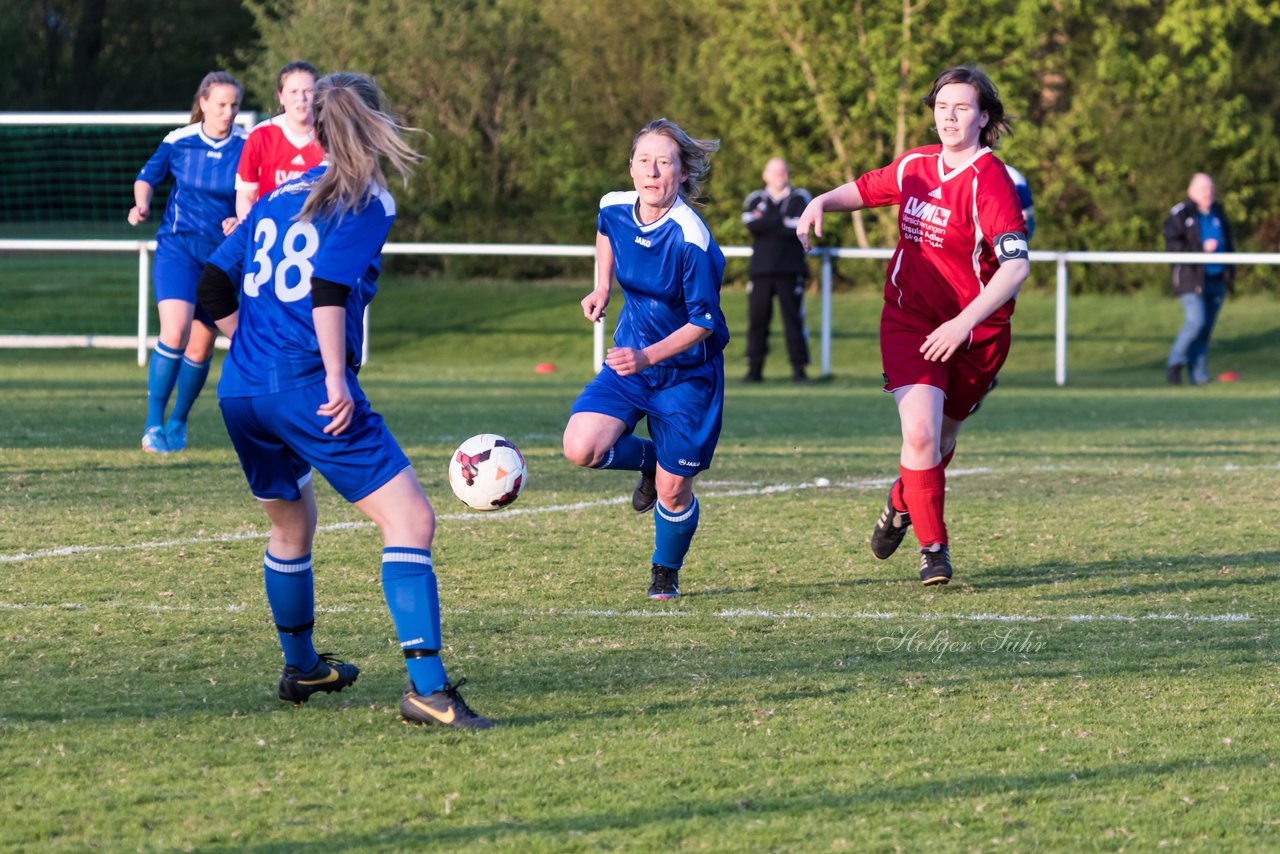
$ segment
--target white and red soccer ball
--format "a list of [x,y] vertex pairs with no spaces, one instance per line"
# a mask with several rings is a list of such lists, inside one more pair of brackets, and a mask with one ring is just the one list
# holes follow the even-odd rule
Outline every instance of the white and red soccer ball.
[[474,436],[464,441],[453,454],[449,464],[448,476],[450,485],[455,495],[470,508],[481,511],[493,511],[508,506],[518,498],[525,482],[527,473],[524,457],[514,443],[499,435],[486,433]]

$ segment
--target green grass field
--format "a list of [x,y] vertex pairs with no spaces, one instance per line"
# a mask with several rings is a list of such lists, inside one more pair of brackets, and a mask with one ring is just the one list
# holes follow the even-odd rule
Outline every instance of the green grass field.
[[[146,379],[128,351],[0,351],[0,628],[6,654],[0,682],[0,850],[384,851],[485,849],[512,851],[1264,850],[1280,839],[1277,645],[1280,640],[1280,364],[1280,303],[1259,297],[1229,303],[1221,318],[1212,366],[1243,378],[1198,389],[1164,387],[1162,359],[1181,314],[1171,299],[1082,297],[1072,302],[1071,385],[1052,386],[1052,297],[1034,289],[1022,297],[1003,383],[965,430],[949,483],[948,509],[957,577],[947,589],[922,589],[911,553],[878,564],[866,544],[896,462],[896,414],[878,387],[877,298],[867,289],[837,296],[834,381],[792,388],[777,335],[767,384],[741,387],[745,299],[739,289],[724,295],[733,328],[725,425],[714,468],[698,480],[703,522],[681,580],[686,596],[663,604],[645,600],[653,523],[624,506],[631,477],[575,469],[558,455],[568,405],[589,376],[590,335],[576,308],[583,286],[392,280],[374,307],[373,356],[362,382],[413,460],[441,518],[435,547],[450,675],[468,677],[467,700],[501,725],[485,734],[404,727],[396,715],[405,675],[379,585],[379,535],[324,485],[320,489],[317,644],[363,667],[356,686],[296,709],[274,698],[281,658],[261,587],[264,517],[249,497],[210,394],[196,406],[188,453],[156,460],[138,450]],[[527,453],[530,483],[512,511],[466,515],[445,484],[446,458],[459,440],[482,430],[506,433]],[[532,372],[544,360],[561,366],[553,375]]]

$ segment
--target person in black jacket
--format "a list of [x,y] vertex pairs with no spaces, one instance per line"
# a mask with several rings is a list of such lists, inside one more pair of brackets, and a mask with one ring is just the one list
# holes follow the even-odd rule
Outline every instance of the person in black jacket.
[[[1180,384],[1184,365],[1188,368],[1188,378],[1192,385],[1204,385],[1210,381],[1207,358],[1209,340],[1220,309],[1234,281],[1234,267],[1226,264],[1173,264],[1172,269],[1172,291],[1181,300],[1185,323],[1175,338],[1168,358],[1166,378],[1170,384]],[[1223,208],[1215,200],[1215,185],[1210,175],[1198,173],[1192,177],[1187,192],[1188,198],[1173,207],[1163,225],[1166,251],[1219,253],[1235,251],[1231,229]]]
[[780,158],[773,158],[766,164],[763,175],[766,187],[754,191],[745,199],[742,220],[754,237],[754,247],[749,269],[749,322],[747,348],[748,371],[743,382],[760,382],[767,350],[773,295],[777,294],[794,383],[808,383],[806,371],[809,356],[803,297],[808,271],[804,249],[794,232],[798,219],[811,199],[807,190],[791,187],[788,165]]

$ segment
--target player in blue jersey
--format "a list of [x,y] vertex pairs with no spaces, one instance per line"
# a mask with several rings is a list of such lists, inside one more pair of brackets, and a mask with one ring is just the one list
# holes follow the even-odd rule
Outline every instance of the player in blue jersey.
[[217,387],[224,421],[252,491],[272,523],[264,564],[266,594],[286,660],[278,689],[280,698],[300,704],[317,692],[340,691],[357,680],[358,667],[316,652],[311,639],[315,613],[311,550],[318,518],[311,467],[380,527],[384,542],[381,560],[382,585],[412,682],[399,707],[406,721],[486,729],[493,723],[471,711],[448,679],[438,653],[442,647],[439,604],[431,550],[435,524],[434,513],[405,454],[361,390],[357,378],[362,345],[362,313],[376,292],[381,252],[396,211],[379,161],[384,158],[403,178],[419,156],[404,143],[375,83],[366,76],[342,71],[317,81],[314,103],[316,131],[328,161],[281,186],[256,204],[237,232],[211,258],[200,280],[200,300],[232,343]]
[[[134,185],[135,206],[128,213],[128,222],[135,226],[148,219],[154,188],[172,176],[174,183],[158,230],[153,278],[161,331],[148,370],[148,412],[142,439],[143,450],[159,454],[186,449],[188,415],[208,376],[216,333],[211,318],[197,306],[196,287],[205,262],[235,225],[235,174],[248,132],[234,124],[244,90],[229,72],[212,72],[204,77],[195,96],[190,125],[169,133],[140,172]],[[167,424],[164,414],[176,386],[177,394]]]
[[[692,490],[694,477],[709,468],[721,428],[723,405],[723,351],[730,335],[718,301],[725,260],[704,222],[690,206],[710,170],[709,155],[720,147],[718,141],[695,139],[669,120],[657,119],[643,127],[632,142],[630,168],[635,191],[608,193],[600,202],[596,248],[599,273],[594,290],[580,304],[588,321],[602,321],[615,272],[626,299],[602,370],[576,400],[562,440],[566,458],[583,467],[639,471],[641,476],[631,501],[637,513],[657,507],[649,598],[668,599],[680,595],[678,576],[699,521],[699,504]],[[641,417],[647,418],[650,440],[637,437],[633,432]]]

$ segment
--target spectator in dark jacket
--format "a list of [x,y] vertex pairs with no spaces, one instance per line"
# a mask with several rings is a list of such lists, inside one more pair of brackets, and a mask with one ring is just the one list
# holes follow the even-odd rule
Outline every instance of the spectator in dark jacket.
[[795,230],[799,217],[812,198],[806,190],[792,187],[787,162],[774,157],[766,164],[763,175],[766,187],[751,192],[744,204],[742,220],[754,237],[754,247],[749,269],[749,323],[747,347],[748,370],[744,382],[760,382],[767,350],[773,298],[776,293],[780,309],[793,381],[797,383],[809,382],[806,372],[809,356],[803,299],[808,270],[804,249],[797,238]]
[[[1181,383],[1183,366],[1188,368],[1188,381],[1194,385],[1204,385],[1210,381],[1207,359],[1209,340],[1221,307],[1233,283],[1235,271],[1232,265],[1208,263],[1204,264],[1173,264],[1172,269],[1172,291],[1181,301],[1184,313],[1184,324],[1174,340],[1167,363],[1167,381],[1172,384]],[[1224,210],[1215,200],[1215,185],[1210,175],[1198,173],[1192,177],[1187,192],[1188,198],[1172,208],[1163,228],[1166,251],[1218,253],[1234,251],[1231,229]]]

